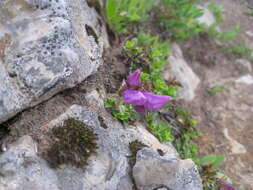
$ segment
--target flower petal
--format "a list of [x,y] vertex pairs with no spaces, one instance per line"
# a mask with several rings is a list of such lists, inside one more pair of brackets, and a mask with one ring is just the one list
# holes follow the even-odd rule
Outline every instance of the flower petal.
[[161,109],[165,107],[169,101],[170,102],[172,99],[172,97],[168,96],[161,96],[157,95],[147,92],[142,92],[147,99],[147,100],[144,106],[149,110],[152,111],[156,111]]
[[135,106],[135,110],[139,113],[145,115],[146,114],[146,110],[144,106]]
[[137,106],[142,106],[146,103],[147,99],[143,94],[142,92],[135,90],[128,90],[124,91],[124,98],[125,104],[131,104]]
[[137,87],[141,85],[141,73],[140,69],[137,69],[135,72],[127,77],[127,81],[126,81],[129,86],[132,87]]
[[222,180],[218,181],[224,186],[220,189],[223,190],[237,190],[232,186],[234,185],[232,185],[226,181]]

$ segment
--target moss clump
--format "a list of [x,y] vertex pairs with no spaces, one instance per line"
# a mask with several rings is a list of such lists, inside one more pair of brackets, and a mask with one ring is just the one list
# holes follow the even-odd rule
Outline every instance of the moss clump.
[[69,119],[64,121],[63,125],[55,127],[50,133],[50,137],[52,141],[52,144],[48,150],[44,154],[43,152],[43,157],[47,160],[51,167],[58,168],[62,164],[69,164],[81,168],[86,167],[88,158],[93,154],[96,153],[97,145],[97,134],[94,133],[93,129],[82,122],[74,119]]

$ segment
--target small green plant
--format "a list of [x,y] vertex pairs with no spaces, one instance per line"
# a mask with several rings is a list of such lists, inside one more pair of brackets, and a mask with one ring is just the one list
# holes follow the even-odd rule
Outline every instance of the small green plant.
[[155,17],[163,24],[161,24],[164,29],[169,32],[172,38],[175,39],[187,39],[200,33],[205,30],[205,25],[203,24],[199,24],[198,20],[197,19],[203,15],[203,10],[200,8],[196,6],[196,3],[200,2],[200,0],[162,0],[160,8],[156,10]]
[[206,31],[209,37],[217,39],[225,42],[229,42],[233,41],[237,38],[240,31],[240,26],[238,25],[227,31],[223,32],[219,31],[217,28],[217,24],[215,24],[211,26],[206,30],[208,31]]
[[160,121],[159,121],[156,119],[158,115],[156,114],[158,113],[149,113],[149,115],[147,116],[149,124],[149,130],[158,138],[160,142],[170,142],[174,140],[174,137],[172,133],[172,127],[165,123],[166,122]]
[[240,57],[245,57],[251,60],[252,58],[252,49],[245,44],[246,43],[243,43],[239,44],[234,44],[223,50],[227,53],[230,54],[235,54]]
[[237,186],[236,184],[232,184],[232,180],[222,173],[218,172],[218,168],[220,167],[224,160],[224,156],[220,155],[209,155],[200,159],[199,164],[200,168],[201,166],[200,173],[203,181],[204,189],[207,190],[214,190],[212,189],[219,190],[225,188],[223,189],[235,190],[235,186]]
[[208,91],[209,94],[213,96],[214,96],[223,91],[226,89],[225,86],[221,85],[222,86],[217,86],[212,88],[209,90]]
[[126,34],[131,28],[133,23],[138,23],[142,22],[148,18],[148,12],[153,6],[154,0],[107,0],[106,3],[106,13],[109,24],[111,27],[113,29],[120,34]]
[[135,69],[141,67],[147,72],[142,74],[142,79],[144,84],[152,84],[152,90],[155,94],[172,96],[172,97],[176,98],[179,90],[178,86],[169,85],[165,80],[162,75],[162,71],[164,70],[168,63],[167,57],[168,57],[171,49],[169,40],[161,43],[159,37],[155,36],[151,36],[151,35],[140,32],[138,37],[126,42],[125,45],[126,54],[129,56],[132,61],[132,67]]
[[132,105],[126,105],[122,100],[108,99],[105,103],[105,108],[111,112],[114,117],[123,123],[126,124],[130,122],[132,122],[138,119],[139,116]]
[[250,9],[246,11],[245,14],[250,15],[248,16],[253,16],[253,10]]
[[208,9],[212,12],[216,20],[216,24],[217,23],[219,24],[223,22],[224,18],[222,11],[223,11],[223,7],[222,6],[217,4],[218,3],[209,3],[208,5]]
[[176,113],[176,119],[174,123],[175,125],[180,127],[179,128],[175,139],[173,142],[174,145],[180,155],[181,158],[185,159],[190,158],[196,163],[198,163],[199,158],[198,157],[198,149],[196,144],[193,139],[196,139],[202,135],[196,128],[197,123],[196,120],[191,117],[191,112],[190,112],[186,110],[181,106],[179,106],[175,108],[168,108]]

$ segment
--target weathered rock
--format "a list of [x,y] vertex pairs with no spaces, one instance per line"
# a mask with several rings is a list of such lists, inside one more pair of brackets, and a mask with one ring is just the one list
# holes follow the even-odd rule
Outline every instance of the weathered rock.
[[96,11],[88,6],[86,0],[59,0],[55,1],[47,0],[5,0],[0,2],[0,87],[0,122],[3,122],[22,110],[49,98],[61,90],[75,86],[79,82],[83,81],[86,77],[95,72],[101,61],[103,46],[103,40],[106,41],[106,37],[100,38],[100,36],[105,36],[105,30]]
[[[99,121],[94,113],[80,106],[74,105],[65,113],[45,126],[42,126],[42,129],[49,130],[60,124],[65,120],[69,118],[74,118],[90,126],[95,132],[98,138],[97,143],[98,145],[97,154],[90,157],[87,165],[85,169],[81,168],[77,168],[69,165],[62,165],[57,169],[50,168],[42,158],[38,157],[41,151],[45,151],[43,141],[44,138],[42,134],[40,146],[38,150],[38,155],[36,155],[36,146],[29,137],[22,137],[29,143],[22,143],[22,140],[13,145],[5,152],[0,157],[0,190],[19,190],[23,189],[54,190],[89,190],[87,189],[96,190],[131,190],[133,187],[133,181],[129,175],[130,171],[129,158],[132,155],[129,149],[129,143],[136,140],[140,141],[150,147],[150,150],[156,151],[158,149],[164,153],[164,158],[168,158],[178,161],[173,164],[180,169],[180,179],[188,179],[188,166],[194,168],[193,163],[188,160],[184,161],[180,161],[173,147],[169,144],[163,145],[140,124],[126,128],[116,121],[109,119],[109,116],[103,119],[108,128],[103,128]],[[199,184],[195,184],[197,187],[189,186],[195,189],[202,184],[199,180]],[[27,156],[29,158],[29,162],[24,161]],[[12,167],[11,173],[7,168]],[[31,179],[29,175],[33,175]],[[185,163],[190,163],[189,165]]]
[[57,186],[58,182],[57,175],[52,169],[48,168],[47,163],[36,155],[37,149],[36,145],[33,141],[31,137],[27,136],[23,136],[23,137],[9,147],[8,151],[1,155],[0,156],[0,190],[20,190],[25,189],[30,190],[34,189],[39,190],[48,190],[46,189],[55,190],[61,190]]
[[153,150],[149,148],[143,148],[142,150],[138,151],[136,159],[136,163],[133,169],[133,176],[136,184],[139,190],[151,190],[163,187],[163,188],[171,190],[198,190],[202,189],[202,183],[195,165],[191,160],[180,160],[176,158],[168,156],[161,156]]
[[250,61],[243,59],[237,59],[235,62],[235,63],[239,68],[242,72],[251,72],[252,71],[252,67]]
[[246,74],[248,75],[243,76],[236,80],[236,83],[239,83],[248,85],[252,85],[253,83],[253,78],[250,74]]
[[183,88],[180,94],[180,98],[182,98],[188,101],[194,100],[193,99],[195,95],[195,91],[199,85],[200,81],[199,77],[193,72],[192,68],[188,65],[183,56],[182,50],[181,49],[177,44],[173,44],[172,49],[172,55],[168,58],[169,64],[163,74],[164,78],[168,80],[172,77],[174,77],[182,84]]
[[207,7],[200,6],[198,7],[202,9],[204,14],[200,17],[198,18],[197,19],[200,24],[204,24],[208,27],[213,26],[211,25],[215,24],[216,20],[213,14],[212,13]]

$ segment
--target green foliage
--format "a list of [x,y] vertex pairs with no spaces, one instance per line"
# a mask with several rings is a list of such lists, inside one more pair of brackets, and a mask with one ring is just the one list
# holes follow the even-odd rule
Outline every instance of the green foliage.
[[208,93],[213,96],[214,96],[221,92],[225,90],[225,86],[221,85],[223,86],[218,86],[211,88],[213,89],[208,90]]
[[161,43],[159,37],[155,36],[151,36],[151,35],[140,32],[137,37],[125,43],[125,49],[127,54],[133,62],[133,69],[137,69],[135,68],[140,66],[138,63],[147,63],[142,67],[147,67],[146,72],[142,74],[142,80],[145,85],[145,82],[151,82],[153,86],[153,93],[161,95],[168,95],[176,98],[178,91],[178,87],[172,85],[168,85],[161,73],[165,68],[168,63],[167,58],[169,54],[171,49],[170,42],[166,41]]
[[[162,142],[172,141],[182,159],[190,158],[194,160],[201,172],[204,183],[204,190],[218,190],[220,186],[217,179],[223,179],[225,175],[222,177],[221,173],[216,172],[224,158],[220,156],[211,155],[200,159],[198,155],[198,148],[194,140],[198,138],[201,134],[196,128],[197,121],[191,117],[191,113],[182,107],[177,106],[175,111],[168,106],[168,111],[174,113],[176,118],[171,123],[164,122],[161,117],[162,113],[158,112],[150,112],[147,116],[146,120],[149,126],[149,130]],[[223,22],[222,7],[211,2],[208,7],[213,13],[217,22],[210,27],[199,23],[197,19],[203,15],[203,10],[195,4],[202,0],[161,0],[160,4],[153,8],[154,18],[160,30],[165,29],[173,40],[185,40],[202,33],[206,33],[211,37],[218,39],[225,42],[232,41],[237,38],[240,28],[241,27],[237,26],[226,32],[220,32],[217,30],[218,24]],[[152,91],[156,94],[163,95],[168,95],[176,98],[179,90],[178,86],[169,81],[167,81],[163,78],[162,73],[168,63],[167,58],[171,49],[170,42],[166,41],[162,42],[160,36],[154,36],[145,31],[141,31],[136,37],[125,42],[124,47],[124,56],[126,55],[131,65],[130,69],[133,71],[140,67],[142,71],[141,77],[144,90]],[[134,23],[143,23],[148,17],[148,13],[154,5],[155,0],[107,0],[106,7],[107,18],[111,27],[120,34],[126,34],[132,29]],[[140,117],[132,105],[125,105],[122,100],[109,99],[104,105],[112,114],[116,118],[124,123],[133,122]],[[236,45],[225,50],[231,53],[242,54],[249,56],[250,52],[247,48]],[[225,89],[222,85],[214,88],[209,91],[210,95],[215,95]],[[142,143],[136,142],[132,144],[138,147],[143,147]]]
[[219,24],[223,22],[224,19],[222,11],[223,11],[223,7],[222,6],[215,3],[209,3],[208,5],[208,9],[212,12],[215,18],[217,23]]
[[219,40],[227,42],[235,40],[237,38],[240,31],[240,26],[238,25],[231,29],[225,32],[221,32],[217,30],[217,24],[215,24],[211,26],[207,29],[207,32],[208,36],[212,38],[219,39]]
[[148,12],[153,6],[154,0],[107,0],[106,3],[106,13],[109,24],[115,31],[121,34],[125,34],[128,33],[131,28],[133,23],[138,23],[142,22],[148,18]]
[[199,160],[198,155],[198,150],[197,146],[194,141],[194,139],[196,139],[202,135],[196,128],[197,123],[196,120],[191,117],[191,112],[185,110],[182,106],[178,106],[175,111],[177,115],[176,125],[181,127],[180,128],[180,134],[173,142],[174,145],[180,155],[181,158],[185,159],[190,158],[196,162],[194,163],[198,163]]
[[105,103],[105,108],[111,112],[114,117],[123,123],[126,124],[132,121],[132,122],[138,119],[139,116],[132,105],[127,105],[122,102],[124,101],[112,99],[108,99]]
[[222,155],[210,155],[203,157],[200,161],[200,165],[203,166],[210,166],[210,169],[218,169],[220,165],[221,165],[224,160],[224,156]]
[[201,167],[200,172],[205,190],[211,190],[215,189],[219,190],[221,186],[220,180],[225,181],[231,184],[232,184],[232,182],[230,178],[229,178],[225,175],[224,174],[217,171],[218,169],[221,165],[224,160],[224,156],[220,155],[209,155],[200,159],[199,164]]
[[180,156],[182,159],[186,159],[190,158],[191,159],[196,163],[198,162],[198,149],[196,144],[194,143],[189,135],[186,134],[184,135],[178,139],[175,139],[175,141],[173,143]]
[[164,122],[160,121],[157,121],[156,116],[157,118],[157,114],[155,113],[149,113],[148,117],[149,125],[149,130],[158,138],[160,142],[170,142],[174,140],[174,137],[172,133],[172,129],[171,126],[170,126]]
[[232,45],[229,47],[225,49],[224,49],[226,53],[231,54],[235,54],[240,57],[245,57],[249,59],[252,59],[252,49],[245,44],[246,43],[242,43],[240,44],[236,44]]
[[161,3],[161,7],[156,12],[156,17],[162,24],[162,25],[166,31],[167,30],[174,39],[187,39],[200,33],[205,30],[205,25],[201,24],[198,23],[197,19],[203,15],[203,11],[202,9],[197,7],[196,3],[201,1],[199,0],[162,0]]

